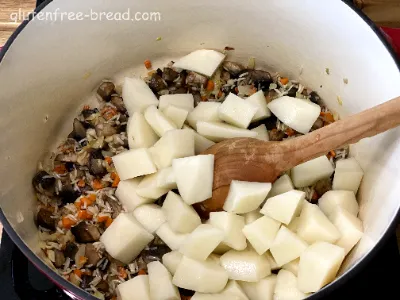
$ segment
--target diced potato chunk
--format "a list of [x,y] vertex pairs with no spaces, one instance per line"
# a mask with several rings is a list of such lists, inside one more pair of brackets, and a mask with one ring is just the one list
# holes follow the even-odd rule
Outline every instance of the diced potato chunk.
[[347,190],[352,191],[356,194],[360,185],[364,173],[358,162],[357,162],[355,158],[350,158],[346,159],[337,161],[336,166],[335,173],[332,186],[333,190]]
[[263,214],[272,218],[287,225],[292,221],[294,217],[298,216],[300,214],[303,203],[305,199],[305,192],[296,190],[292,190],[287,192],[273,197],[268,199],[263,207],[260,212]]
[[207,224],[202,224],[195,229],[187,238],[179,250],[184,255],[193,259],[200,260],[206,260],[208,257],[222,241],[224,237],[224,232],[221,230],[216,228],[211,225]]
[[121,180],[131,179],[139,176],[151,174],[157,171],[156,167],[148,150],[144,148],[137,149],[125,151],[112,157],[113,162],[117,172]]
[[253,131],[257,133],[257,136],[254,138],[265,141],[269,141],[269,137],[267,129],[265,125],[266,124],[263,124],[255,128],[251,129],[251,131]]
[[282,269],[284,269],[291,272],[296,276],[298,276],[298,270],[300,259],[301,258],[298,258],[282,266]]
[[156,232],[157,236],[172,250],[178,250],[181,246],[185,240],[187,238],[188,234],[184,234],[178,233],[173,231],[169,225],[167,221],[166,223],[162,224]]
[[194,134],[189,130],[183,129],[185,130],[171,130],[164,135],[150,150],[154,162],[159,169],[165,168],[171,166],[173,159],[177,158],[181,158],[195,155],[194,148]]
[[184,202],[180,196],[171,191],[170,191],[167,196],[163,204],[162,209],[165,214],[171,229],[178,233],[189,233],[193,231],[197,227],[201,224],[201,220],[197,213],[193,207]]
[[100,237],[100,241],[104,244],[106,251],[114,258],[124,263],[129,264],[146,246],[154,237],[153,235],[146,231],[130,213],[120,213],[118,216]]
[[226,98],[219,108],[219,118],[224,121],[234,126],[244,129],[248,127],[252,119],[258,110],[258,106],[255,105],[250,102],[243,99],[239,97],[232,93],[230,93]]
[[168,105],[163,111],[164,115],[168,118],[176,125],[178,129],[182,128],[183,125],[188,115],[188,111],[182,108],[177,107],[172,105]]
[[297,235],[305,241],[310,244],[318,241],[322,241],[334,243],[342,236],[338,230],[329,220],[319,208],[317,205],[305,202],[301,213],[299,222],[297,230]]
[[171,189],[157,187],[158,173],[153,173],[155,174],[148,175],[144,177],[137,187],[136,191],[139,196],[152,199],[157,199],[168,192]]
[[223,243],[236,250],[243,250],[247,247],[246,238],[242,231],[245,225],[244,221],[244,217],[236,215],[235,213],[223,212],[210,212],[209,223],[215,227],[220,229],[224,232],[225,236],[223,242]]
[[133,211],[139,206],[143,204],[151,203],[155,201],[155,199],[151,199],[140,197],[142,196],[137,195],[136,191],[139,184],[142,178],[135,178],[131,179],[120,181],[116,190],[115,195],[127,210],[129,212]]
[[219,118],[219,114],[218,112],[221,105],[221,103],[217,102],[200,102],[189,114],[187,118],[187,120],[191,127],[192,127],[197,130],[197,121],[214,122],[218,122],[222,120]]
[[308,244],[303,240],[284,226],[281,226],[270,249],[270,251],[275,260],[278,265],[283,265],[299,257],[303,251],[307,248]]
[[257,132],[245,129],[235,127],[227,124],[216,122],[210,122],[198,121],[197,124],[197,130],[199,134],[215,142],[218,142],[227,139],[231,138],[244,137],[257,138]]
[[251,250],[238,251],[234,250],[231,250],[221,256],[220,261],[221,266],[226,270],[230,279],[251,282],[256,282],[265,277],[271,274],[271,268],[269,264],[268,259],[264,256],[260,256],[255,252]]
[[166,218],[163,211],[162,211],[161,207],[155,204],[145,204],[136,208],[132,213],[133,215],[136,219],[145,229],[151,233],[154,233],[160,226],[166,222]]
[[200,154],[215,144],[216,143],[206,138],[199,134],[190,127],[184,124],[183,129],[187,129],[191,130],[194,134],[195,148],[195,155]]
[[127,281],[122,283],[117,286],[117,294],[119,300],[151,300],[150,294],[149,277],[148,275],[139,275]]
[[123,86],[122,91],[122,96],[124,100],[125,107],[126,107],[130,116],[131,116],[136,112],[142,113],[150,106],[154,105],[158,105],[159,101],[155,95],[149,87],[142,79],[125,77]]
[[292,97],[287,96],[283,96],[272,101],[267,105],[274,115],[281,121],[288,126],[301,133],[305,134],[309,132],[312,126],[320,115],[321,110],[320,106],[310,101]]
[[171,251],[171,252],[164,254],[162,258],[162,262],[164,265],[172,275],[174,275],[179,264],[182,259],[183,255],[178,251]]
[[288,174],[284,174],[275,181],[272,185],[272,187],[270,193],[269,192],[268,197],[273,197],[277,195],[285,193],[294,189],[294,186]]
[[228,274],[223,268],[211,259],[203,261],[194,260],[184,256],[183,257],[173,277],[173,283],[178,287],[204,293],[217,293],[222,291],[225,287],[228,281]]
[[285,300],[299,300],[304,299],[309,296],[298,289],[298,280],[296,276],[290,272],[283,269],[279,271],[277,276],[274,294],[274,299]]
[[158,171],[157,180],[157,184],[156,184],[158,188],[174,189],[178,189],[177,188],[175,177],[172,166],[171,167],[165,168]]
[[159,110],[154,106],[150,106],[145,110],[144,115],[145,118],[148,123],[152,128],[157,135],[161,137],[162,136],[168,131],[173,129],[177,129],[177,126],[169,119]]
[[150,293],[152,300],[180,300],[180,295],[178,289],[172,282],[172,277],[168,270],[163,265],[163,264],[158,261],[153,261],[147,265],[149,277]]
[[192,52],[176,61],[173,66],[176,68],[179,68],[189,70],[211,77],[220,64],[224,60],[225,56],[223,53],[213,50],[204,49],[200,49]]
[[200,155],[196,156],[188,157],[173,160],[173,168],[179,192],[185,202],[190,205],[206,200],[212,196],[212,191],[214,167],[214,155]]
[[299,225],[300,217],[296,217],[289,223],[290,224],[286,227],[290,230],[295,233],[297,233],[297,229]]
[[319,207],[323,211],[326,216],[330,215],[338,206],[347,210],[347,211],[357,217],[359,210],[359,206],[356,198],[354,192],[350,191],[334,190],[336,191],[329,191],[322,195],[318,202]]
[[127,128],[127,132],[129,147],[130,149],[137,148],[147,148],[152,146],[156,143],[159,138],[147,122],[144,117],[142,113],[135,112],[128,120]]
[[247,296],[250,300],[274,300],[273,296],[275,288],[277,275],[276,277],[275,273],[270,275],[262,279],[257,282],[250,282],[240,281],[239,284],[242,288]]
[[256,210],[249,212],[243,215],[245,219],[245,223],[246,225],[250,224],[260,218],[263,217],[263,214],[260,213],[260,209],[256,209]]
[[232,249],[232,248],[222,242],[222,243],[219,244],[213,252],[213,253],[217,255],[221,255]]
[[267,108],[267,103],[264,94],[265,93],[261,90],[248,97],[246,100],[254,105],[258,108],[255,115],[253,117],[251,121],[253,122],[261,120],[267,118],[271,116],[271,113],[268,107]]
[[345,251],[346,256],[350,251],[357,243],[361,238],[363,234],[363,226],[362,221],[353,215],[343,208],[337,207],[334,212],[332,212],[329,216],[330,221],[334,224],[341,234],[341,239],[337,240],[335,244],[340,247],[342,247]]
[[343,248],[326,242],[317,242],[306,249],[301,255],[298,272],[298,289],[305,293],[316,292],[324,286],[334,280],[337,273],[345,257],[345,252]]
[[281,224],[277,221],[267,216],[263,216],[250,224],[244,226],[243,230],[242,230],[247,239],[255,250],[260,255],[264,254],[271,246],[279,229]]
[[303,163],[294,167],[291,171],[291,176],[295,187],[299,188],[309,186],[313,184],[322,179],[330,177],[333,173],[334,169],[328,158],[324,155],[319,157]]
[[166,95],[161,95],[159,101],[159,110],[164,111],[168,106],[172,105],[176,107],[184,109],[189,112],[191,112],[194,108],[194,98],[192,94],[170,94]]
[[248,298],[241,287],[240,286],[237,281],[231,280],[230,280],[225,288],[221,293],[222,295],[226,295],[226,296],[231,298],[228,299],[245,300],[249,300]]
[[223,208],[225,211],[232,212],[240,214],[250,212],[258,208],[260,205],[266,198],[271,188],[271,183],[251,182],[240,181],[236,180],[232,180],[227,198],[226,199]]
[[271,268],[271,270],[277,270],[281,268],[282,267],[278,265],[272,255],[270,251],[269,250],[263,255],[266,256],[270,264]]

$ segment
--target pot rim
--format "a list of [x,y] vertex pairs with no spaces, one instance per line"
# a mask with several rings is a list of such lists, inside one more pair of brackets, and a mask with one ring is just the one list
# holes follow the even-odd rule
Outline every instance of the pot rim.
[[[8,221],[0,207],[0,220],[6,232],[14,243],[28,259],[32,263],[49,278],[71,296],[71,293],[79,299],[96,300],[97,298],[74,285],[60,276],[54,276],[55,272],[36,255],[21,239]],[[373,248],[343,275],[333,282],[327,285],[319,291],[306,299],[312,300],[321,299],[328,295],[336,289],[340,288],[347,281],[352,278],[362,270],[372,259],[379,251],[393,233],[400,218],[400,207],[390,222],[381,238]],[[367,16],[353,5],[351,0],[341,0],[343,4],[348,6],[363,19],[378,37],[384,45],[400,72],[400,57],[397,57],[393,47],[387,39],[381,29]],[[0,51],[0,64],[6,53],[19,34],[30,21],[32,17],[27,20],[24,20],[17,28],[10,37]],[[39,12],[53,0],[45,0],[34,10],[35,14]]]

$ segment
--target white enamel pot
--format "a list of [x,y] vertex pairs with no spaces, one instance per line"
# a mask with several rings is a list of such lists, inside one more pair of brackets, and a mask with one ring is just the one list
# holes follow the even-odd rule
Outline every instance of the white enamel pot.
[[[74,115],[103,78],[109,78],[130,68],[125,74],[140,75],[143,70],[143,61],[150,58],[155,66],[196,49],[234,47],[233,59],[246,62],[249,57],[255,57],[257,66],[294,78],[318,92],[331,108],[343,116],[353,114],[400,95],[400,76],[399,67],[378,29],[342,1],[290,0],[251,0],[247,1],[213,0],[194,1],[178,0],[167,1],[163,0],[144,1],[120,0],[107,1],[91,0],[56,0],[44,2],[37,10],[47,14],[47,20],[36,19],[23,23],[1,51],[0,78],[1,175],[0,194],[0,220],[13,241],[36,266],[76,299],[95,299],[56,274],[40,259],[37,231],[34,221],[35,202],[31,181],[41,156],[70,132]],[[351,155],[356,157],[366,172],[359,194],[360,215],[365,227],[365,235],[347,259],[338,279],[310,298],[316,299],[330,293],[367,264],[396,224],[400,206],[400,130],[396,129],[372,138],[366,139],[351,148]],[[128,12],[132,18],[136,12],[160,12],[160,21],[121,21],[84,19],[80,21],[54,18],[54,12],[81,13],[90,16],[91,12]]]

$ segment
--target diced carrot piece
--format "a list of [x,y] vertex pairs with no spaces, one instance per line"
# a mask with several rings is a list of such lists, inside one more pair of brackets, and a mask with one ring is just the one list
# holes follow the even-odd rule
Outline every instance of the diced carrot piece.
[[291,128],[287,128],[286,130],[286,134],[289,136],[294,136],[295,135],[295,131]]
[[85,186],[85,181],[82,179],[80,179],[77,184],[79,188],[80,186],[81,188]]
[[92,185],[95,190],[98,190],[103,188],[103,185],[100,180],[96,179],[93,180],[93,185]]
[[85,210],[80,210],[78,213],[78,218],[82,220],[89,220],[93,218],[93,215]]
[[113,220],[112,218],[108,217],[108,218],[105,224],[107,228],[112,224]]
[[118,267],[118,276],[124,279],[126,279],[128,276],[126,271],[125,268],[121,267]]
[[106,222],[109,218],[109,216],[105,215],[101,215],[103,216],[98,216],[97,219],[98,222],[101,223]]
[[332,150],[328,153],[332,156],[330,157],[335,157],[336,155],[335,151],[333,150]]
[[105,156],[105,160],[110,166],[112,163],[112,158],[108,156],[106,158]]
[[146,275],[147,273],[144,269],[140,269],[138,272],[138,275]]
[[87,197],[89,200],[94,202],[95,200],[96,202],[96,194],[89,194]]
[[84,105],[83,108],[83,110],[89,110],[90,108],[90,106],[88,105]]
[[82,204],[87,206],[85,207],[92,205],[95,201],[95,197],[93,200],[93,197],[85,197],[81,198],[81,203],[84,203]]
[[79,259],[79,263],[80,265],[84,265],[88,260],[88,258],[84,256],[80,256]]
[[280,77],[280,82],[282,85],[286,85],[289,81],[290,80],[286,77],[282,77],[281,79]]
[[205,96],[201,96],[201,100],[205,102],[206,101],[208,101],[208,97],[204,95]]
[[212,80],[208,80],[206,90],[209,91],[213,91],[214,89],[215,84],[214,83]]
[[151,69],[152,68],[152,64],[150,60],[146,60],[145,59],[144,64],[147,69]]
[[120,181],[120,178],[117,173],[113,172],[114,173],[111,173],[115,175],[111,177],[113,180],[112,187],[117,187]]
[[78,210],[81,209],[82,203],[80,198],[79,200],[74,202],[74,205]]
[[218,93],[217,98],[221,98],[223,94],[222,90],[221,89]]
[[73,272],[74,274],[80,278],[82,277],[82,271],[78,269],[75,269]]
[[317,201],[319,197],[317,193],[316,194],[315,190],[312,196],[312,200],[316,201],[316,199]]
[[67,217],[63,217],[62,220],[62,224],[64,228],[69,229],[73,226],[72,225],[76,224],[76,221],[73,220]]
[[110,106],[105,106],[107,107],[104,107],[102,111],[101,112],[101,113],[106,120],[109,120],[117,114],[117,110],[114,108]]
[[66,166],[63,164],[59,164],[61,165],[56,165],[54,168],[54,172],[58,174],[65,174],[67,171]]
[[321,116],[324,118],[327,123],[331,123],[335,122],[334,118],[332,114],[333,113],[327,112],[321,112],[320,115]]
[[236,93],[239,93],[239,91],[238,87],[234,87],[236,88],[234,89]]
[[93,273],[89,270],[84,270],[86,271],[82,273],[85,275],[91,276],[92,274]]

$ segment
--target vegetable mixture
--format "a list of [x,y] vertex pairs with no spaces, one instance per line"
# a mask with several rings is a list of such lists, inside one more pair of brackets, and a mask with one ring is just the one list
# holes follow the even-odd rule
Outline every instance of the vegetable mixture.
[[[255,68],[255,60],[250,58],[248,67],[225,59],[225,55],[233,48],[228,48],[222,53],[210,50],[198,50],[164,67],[153,70],[151,60],[145,60],[143,70],[147,75],[142,79],[126,78],[121,94],[113,81],[103,81],[97,89],[98,107],[83,106],[79,115],[73,120],[72,131],[50,156],[41,162],[32,182],[38,200],[36,222],[39,229],[41,247],[49,265],[65,279],[101,299],[148,299],[150,293],[153,299],[201,299],[202,293],[217,293],[229,299],[235,295],[244,299],[261,299],[257,293],[284,295],[289,299],[301,299],[333,280],[341,261],[331,277],[320,274],[321,282],[304,282],[304,276],[312,277],[307,268],[322,251],[340,256],[336,248],[344,247],[347,254],[361,236],[351,239],[351,245],[347,245],[349,238],[340,239],[344,227],[336,223],[357,222],[358,207],[355,198],[361,176],[353,189],[346,187],[346,170],[358,163],[348,158],[348,148],[334,149],[321,158],[299,165],[276,181],[252,186],[245,182],[233,181],[223,212],[211,213],[209,221],[200,218],[191,205],[206,200],[209,193],[208,174],[212,177],[212,159],[200,153],[215,143],[226,138],[243,136],[275,141],[290,139],[338,121],[338,116],[327,108],[318,94],[295,80]],[[310,122],[310,129],[287,118],[284,113],[302,104],[314,106],[318,113]],[[281,256],[286,242],[292,249],[302,249],[288,257]],[[214,283],[206,283],[206,277],[192,281],[190,273],[212,276]],[[237,268],[251,265],[255,274],[236,273]],[[258,293],[251,283],[265,283]],[[300,212],[304,198],[311,206]],[[323,225],[323,229],[314,229],[312,221]],[[203,192],[194,186],[199,178]],[[185,163],[190,162],[194,167],[188,171]]]

